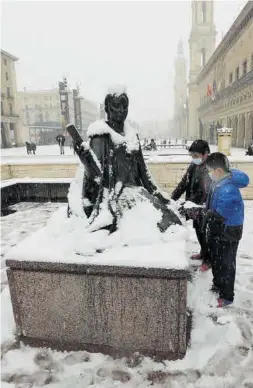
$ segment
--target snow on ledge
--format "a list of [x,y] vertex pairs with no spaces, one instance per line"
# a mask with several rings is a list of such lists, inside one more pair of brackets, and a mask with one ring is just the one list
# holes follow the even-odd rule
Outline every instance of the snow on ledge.
[[74,179],[72,178],[31,178],[28,177],[24,178],[19,178],[6,180],[2,180],[1,183],[1,188],[2,188],[16,184],[21,183],[72,183],[70,182]]
[[233,129],[231,128],[221,127],[223,128],[218,128],[217,131],[219,133],[232,133],[233,131]]
[[52,164],[59,165],[64,164],[66,165],[71,164],[78,165],[79,163],[79,159],[75,156],[67,156],[63,157],[55,156],[42,156],[31,158],[24,156],[23,157],[17,156],[9,156],[1,158],[1,165],[54,165]]

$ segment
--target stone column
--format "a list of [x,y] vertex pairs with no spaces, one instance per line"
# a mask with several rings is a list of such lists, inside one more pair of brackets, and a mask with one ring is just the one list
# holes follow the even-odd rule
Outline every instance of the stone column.
[[12,140],[10,127],[9,123],[6,123],[5,121],[4,126],[4,134],[6,146],[6,148],[11,148],[12,146]]
[[28,131],[26,126],[25,128],[19,120],[18,122],[14,124],[14,134],[16,147],[19,147],[24,146],[26,140],[27,142],[28,140]]
[[246,127],[245,142],[245,146],[246,148],[252,143],[253,139],[253,112],[251,112],[246,115],[246,121],[245,125]]
[[228,128],[225,127],[217,129],[218,137],[218,152],[220,152],[226,155],[226,156],[230,156],[231,154],[232,133],[233,129],[232,128]]

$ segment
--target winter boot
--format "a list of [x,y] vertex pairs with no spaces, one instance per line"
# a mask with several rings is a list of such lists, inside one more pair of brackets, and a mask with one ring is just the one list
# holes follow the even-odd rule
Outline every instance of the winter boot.
[[208,264],[204,263],[202,263],[199,269],[200,272],[207,272],[210,268],[210,266]]
[[220,308],[226,307],[232,304],[233,302],[234,301],[230,301],[222,298],[218,298],[217,300],[218,304],[217,307]]
[[202,260],[202,257],[200,253],[196,254],[194,254],[190,256],[190,259],[193,260]]

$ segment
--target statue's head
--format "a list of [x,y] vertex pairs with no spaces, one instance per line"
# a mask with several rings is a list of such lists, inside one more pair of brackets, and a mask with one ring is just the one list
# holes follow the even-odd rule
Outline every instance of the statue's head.
[[108,122],[117,126],[123,124],[126,119],[128,112],[129,100],[127,95],[124,91],[123,93],[109,93],[106,95],[105,102],[105,111],[107,115]]

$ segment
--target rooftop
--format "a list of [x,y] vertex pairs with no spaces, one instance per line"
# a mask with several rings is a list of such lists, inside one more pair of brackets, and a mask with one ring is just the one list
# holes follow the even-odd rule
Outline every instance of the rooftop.
[[213,67],[215,63],[216,63],[223,53],[227,51],[231,46],[239,37],[242,30],[246,27],[249,22],[253,21],[253,1],[248,1],[232,25],[210,58],[207,63],[202,69],[197,79],[197,83],[201,82],[201,81],[205,76]]
[[5,56],[14,61],[18,61],[20,59],[7,52],[1,49],[1,55]]

